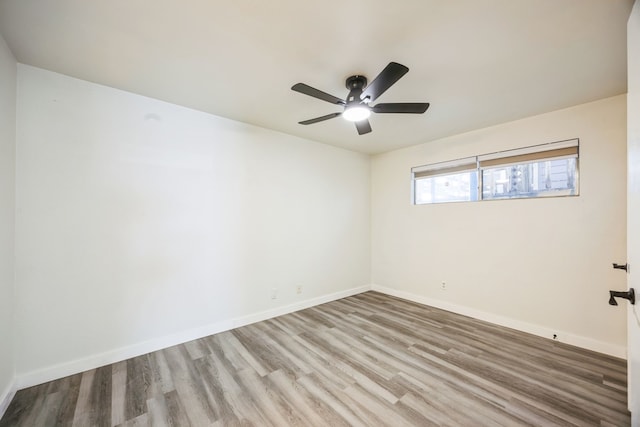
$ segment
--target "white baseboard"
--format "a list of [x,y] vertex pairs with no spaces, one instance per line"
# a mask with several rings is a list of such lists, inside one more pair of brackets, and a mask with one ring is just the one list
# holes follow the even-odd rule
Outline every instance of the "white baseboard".
[[0,394],[0,419],[2,418],[17,391],[15,377]]
[[626,358],[626,348],[595,340],[566,332],[556,330],[459,305],[377,285],[367,285],[306,300],[264,311],[223,321],[106,352],[17,375],[13,384],[0,397],[0,415],[5,410],[17,390],[46,382],[138,356],[200,338],[290,313],[371,290],[464,315],[546,338],[558,334],[558,341],[621,358]]
[[619,346],[563,331],[549,328],[490,313],[445,301],[434,299],[419,295],[373,284],[371,290],[426,305],[449,311],[520,331],[546,338],[551,338],[556,334],[558,338],[555,340],[568,344],[616,357],[626,359],[627,355],[626,347]]
[[334,293],[310,299],[285,306],[238,318],[235,319],[233,328],[239,327],[262,321],[322,304],[344,298],[362,293],[371,290],[371,285],[365,285],[360,287]]
[[100,367],[169,347],[193,340],[290,313],[321,304],[365,292],[371,289],[370,285],[363,286],[333,293],[245,316],[234,318],[136,344],[64,363],[25,373],[18,373],[15,382],[16,389],[21,389]]

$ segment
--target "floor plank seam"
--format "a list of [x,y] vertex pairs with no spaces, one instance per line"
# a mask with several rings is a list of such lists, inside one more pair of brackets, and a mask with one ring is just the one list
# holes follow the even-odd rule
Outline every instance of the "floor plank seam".
[[626,364],[622,360],[375,292],[368,292],[196,340],[16,392],[0,423],[0,427],[81,426],[193,425],[354,426],[386,425],[393,426],[475,426],[494,425],[513,426],[608,425],[625,426],[631,424],[627,404]]

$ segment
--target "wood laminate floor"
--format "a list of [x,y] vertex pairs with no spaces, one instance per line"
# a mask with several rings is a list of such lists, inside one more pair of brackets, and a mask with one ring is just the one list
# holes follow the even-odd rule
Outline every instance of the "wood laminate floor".
[[631,423],[627,409],[626,364],[622,360],[374,292],[369,292],[215,335],[19,391],[0,422],[0,426],[237,426],[542,426],[625,426]]

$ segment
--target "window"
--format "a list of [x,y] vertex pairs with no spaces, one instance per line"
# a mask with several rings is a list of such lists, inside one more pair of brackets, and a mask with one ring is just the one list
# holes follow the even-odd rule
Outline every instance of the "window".
[[500,199],[569,196],[578,195],[578,162],[579,140],[571,140],[476,156],[469,158],[412,168],[414,204],[422,204]]
[[482,178],[482,199],[543,197],[554,196],[564,196],[577,194],[577,163],[578,151],[577,140],[576,144],[562,147],[560,143],[551,144],[489,155],[479,156],[478,160]]
[[439,163],[413,169],[414,183],[414,202],[417,204],[469,201],[477,200],[477,161],[475,157],[472,158],[455,160],[455,161]]

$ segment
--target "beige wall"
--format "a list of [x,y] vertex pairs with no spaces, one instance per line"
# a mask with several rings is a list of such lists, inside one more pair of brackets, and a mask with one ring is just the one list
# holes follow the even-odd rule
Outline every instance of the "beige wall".
[[14,297],[14,223],[15,201],[14,195],[15,183],[15,140],[16,118],[16,60],[0,36],[0,418],[5,409],[12,392],[14,378],[13,329]]
[[[372,283],[381,290],[549,337],[556,333],[560,340],[624,357],[626,353],[624,309],[608,306],[608,289],[625,289],[625,275],[611,268],[611,262],[625,262],[625,224],[626,194],[625,95],[599,101],[378,155],[372,159]],[[580,197],[574,197],[412,206],[411,201],[410,169],[414,166],[566,139],[580,138]],[[441,281],[446,281],[446,290],[441,289]]]
[[[26,66],[18,66],[16,181],[16,341],[18,385],[24,386],[60,376],[366,289],[371,277],[377,289],[546,336],[612,354],[625,356],[624,311],[607,305],[607,289],[624,289],[624,275],[611,269],[611,261],[625,261],[625,96],[620,96],[372,157],[334,148]],[[577,137],[581,139],[580,197],[419,206],[410,205],[410,168],[417,165]],[[270,299],[274,288],[279,298]],[[294,292],[302,284],[303,294]]]
[[21,387],[206,335],[366,289],[370,285],[369,164],[368,156],[218,117],[24,65],[18,65],[18,119],[16,165],[16,207],[17,373]]

